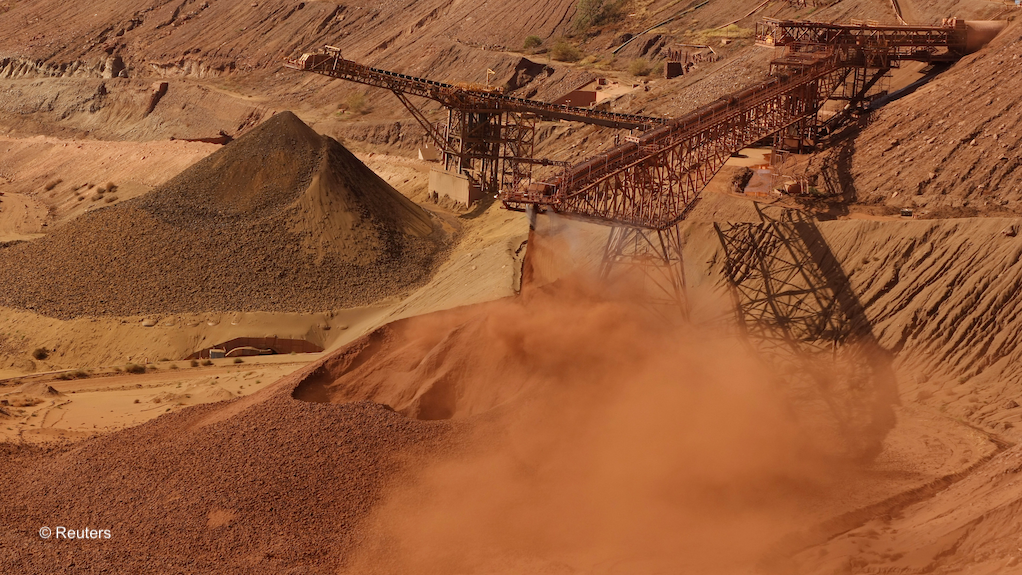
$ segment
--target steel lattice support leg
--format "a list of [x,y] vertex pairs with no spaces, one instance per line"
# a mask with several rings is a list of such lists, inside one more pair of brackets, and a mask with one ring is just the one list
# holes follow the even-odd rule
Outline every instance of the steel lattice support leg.
[[452,108],[449,112],[447,125],[444,136],[446,142],[443,161],[445,170],[467,176],[473,185],[484,194],[495,194],[500,190],[501,176],[501,152],[503,143],[504,113],[487,110],[460,109]]
[[675,225],[662,230],[657,230],[628,226],[616,226],[611,229],[600,268],[600,278],[609,285],[623,283],[639,292],[643,304],[668,320],[687,318],[687,299],[680,228]]
[[535,138],[536,118],[533,114],[515,113],[508,112],[504,123],[502,141],[504,148],[501,166],[501,188],[505,191],[511,191],[517,189],[521,183],[532,179],[533,164],[528,161],[535,157]]
[[448,120],[444,136],[447,145],[443,148],[443,161],[444,169],[456,173],[462,173],[465,167],[464,160],[466,152],[464,146],[464,127],[465,121],[464,114],[461,110],[453,109],[448,109]]

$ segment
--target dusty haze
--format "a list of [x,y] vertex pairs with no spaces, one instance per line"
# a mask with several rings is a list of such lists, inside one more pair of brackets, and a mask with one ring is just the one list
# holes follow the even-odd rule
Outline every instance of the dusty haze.
[[[440,340],[447,333],[445,363],[457,366],[457,396],[465,399],[453,409],[453,417],[483,412],[454,456],[422,465],[413,482],[396,486],[372,519],[373,535],[350,566],[349,573],[655,573],[697,569],[703,573],[733,573],[773,564],[772,551],[789,534],[822,519],[815,509],[840,491],[841,476],[853,473],[861,462],[849,459],[846,441],[835,438],[828,413],[792,400],[781,379],[736,339],[688,324],[672,327],[628,300],[606,299],[607,290],[595,290],[592,274],[577,273],[515,299],[495,302],[472,314],[454,312],[412,319],[396,338]],[[403,351],[414,346],[391,342],[379,364],[393,367]],[[572,236],[557,234],[558,245],[570,244]],[[539,277],[552,261],[539,258]],[[876,429],[847,430],[872,436]],[[367,391],[363,380],[348,383]],[[549,253],[532,245],[535,254]]]

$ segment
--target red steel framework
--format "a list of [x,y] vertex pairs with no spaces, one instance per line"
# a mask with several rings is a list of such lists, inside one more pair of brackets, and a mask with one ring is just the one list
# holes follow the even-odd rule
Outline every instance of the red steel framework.
[[756,43],[768,46],[825,45],[850,48],[867,53],[883,54],[903,59],[908,58],[915,60],[928,57],[935,60],[954,61],[964,53],[966,45],[966,24],[964,20],[948,19],[940,26],[879,25],[874,23],[834,24],[816,22],[764,19],[756,27]]
[[337,48],[328,46],[323,52],[305,54],[299,58],[286,60],[285,66],[293,69],[317,73],[362,84],[386,89],[398,94],[405,94],[422,97],[439,102],[449,109],[470,110],[494,113],[508,112],[529,113],[547,119],[559,119],[582,122],[615,128],[636,129],[646,129],[669,122],[664,118],[611,112],[599,109],[568,106],[504,95],[499,89],[478,85],[444,83],[366,66],[343,58]]
[[732,154],[759,141],[815,112],[849,73],[831,55],[796,68],[789,73],[699,109],[675,121],[669,126],[651,131],[638,138],[566,170],[553,185],[523,186],[504,194],[502,199],[510,208],[523,208],[530,203],[548,206],[558,212],[584,216],[613,223],[662,230],[678,222],[695,203],[701,190]]
[[[503,95],[500,90],[478,85],[444,83],[366,66],[343,58],[338,48],[328,46],[322,51],[287,60],[287,67],[389,90],[394,93],[443,153],[443,163],[446,170],[467,176],[474,186],[485,192],[493,194],[530,180],[533,165],[567,165],[561,162],[535,158],[535,122],[540,119],[573,121],[613,128],[644,131],[669,122],[666,118],[617,113],[601,109],[567,106]],[[410,100],[410,95],[438,102],[448,109],[447,126],[433,125],[422,110]]]
[[854,25],[768,20],[757,27],[757,41],[760,45],[783,47],[785,52],[771,63],[771,80],[725,97],[584,162],[547,176],[546,181],[523,181],[513,189],[504,191],[500,197],[509,208],[522,209],[532,204],[562,213],[617,224],[657,230],[669,228],[685,217],[698,200],[702,189],[732,154],[756,142],[796,125],[803,131],[812,129],[821,106],[851,77],[853,85],[849,99],[862,101],[880,77],[903,60],[946,62],[962,57],[967,42],[964,22],[951,20],[938,27]]
[[[286,62],[289,67],[391,90],[444,152],[444,168],[467,175],[474,186],[498,194],[506,208],[533,211],[544,209],[612,224],[601,274],[608,279],[618,269],[639,267],[655,293],[650,301],[685,313],[685,291],[680,232],[677,226],[697,202],[704,187],[733,154],[770,136],[809,139],[827,127],[819,125],[818,112],[829,98],[849,99],[849,110],[867,104],[879,80],[903,60],[949,64],[974,48],[965,22],[950,18],[940,26],[889,26],[872,23],[836,24],[768,19],[756,26],[756,43],[762,46],[782,48],[782,54],[771,63],[770,80],[728,96],[676,119],[620,114],[594,108],[578,108],[510,97],[483,86],[445,84],[366,66],[342,58],[335,47]],[[641,130],[639,137],[625,136],[625,143],[576,165],[535,158],[535,123],[537,119],[574,121],[621,129]],[[434,126],[407,96],[418,96],[439,102],[449,110],[447,126]]]
[[[362,65],[342,58],[339,49],[331,47],[287,61],[286,66],[393,91],[443,152],[445,169],[466,175],[484,192],[497,192],[507,208],[523,209],[530,205],[615,224],[662,230],[678,223],[697,202],[702,189],[732,154],[763,139],[783,132],[803,137],[817,128],[816,116],[823,104],[844,86],[845,98],[860,104],[884,74],[903,60],[950,62],[964,55],[967,45],[966,22],[952,19],[939,26],[884,26],[872,24],[834,24],[769,19],[757,25],[756,40],[762,46],[782,47],[785,52],[771,63],[771,79],[673,120],[560,105],[512,97],[483,86],[447,84]],[[625,143],[576,165],[535,158],[535,123],[538,119],[575,121],[608,127],[643,131],[639,137],[625,137]],[[433,125],[408,96],[416,96],[436,101],[449,109],[447,126]],[[557,171],[537,177],[534,166],[557,166]]]

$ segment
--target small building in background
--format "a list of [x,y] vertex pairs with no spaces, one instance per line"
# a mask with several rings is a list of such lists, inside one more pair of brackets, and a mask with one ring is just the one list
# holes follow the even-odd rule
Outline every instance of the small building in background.
[[563,105],[577,107],[589,107],[596,104],[598,98],[596,89],[589,88],[594,85],[591,84],[581,89],[575,90],[554,100],[552,103],[556,105]]
[[622,85],[618,82],[610,81],[606,78],[601,77],[593,80],[552,101],[553,104],[580,107],[598,107],[604,105],[609,105],[609,101],[631,91],[634,86]]
[[719,56],[709,45],[679,44],[674,47],[667,49],[663,52],[667,60],[664,69],[666,80],[681,76],[690,72],[698,65],[717,61]]

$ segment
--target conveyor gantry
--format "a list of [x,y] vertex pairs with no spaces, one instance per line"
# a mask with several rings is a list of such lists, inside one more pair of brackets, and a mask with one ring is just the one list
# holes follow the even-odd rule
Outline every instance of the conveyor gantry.
[[778,132],[796,127],[801,134],[814,130],[816,117],[822,105],[847,83],[851,85],[850,101],[862,100],[879,79],[900,61],[951,62],[992,38],[990,25],[949,19],[941,27],[848,25],[769,20],[757,27],[757,44],[783,48],[783,53],[772,62],[770,80],[726,97],[652,130],[633,140],[541,180],[523,181],[513,189],[504,189],[501,198],[509,208],[522,209],[529,205],[545,207],[561,213],[653,230],[664,230],[679,222],[694,205],[704,187],[732,154]]
[[[513,210],[535,205],[574,215],[660,231],[680,221],[699,198],[701,190],[734,152],[781,131],[807,135],[817,129],[816,116],[822,105],[840,89],[852,103],[861,103],[880,78],[903,60],[950,63],[987,43],[1004,24],[947,19],[941,26],[895,26],[859,23],[839,24],[768,19],[757,25],[756,44],[784,49],[771,64],[771,79],[675,119],[617,113],[599,109],[572,107],[513,97],[483,86],[447,84],[365,66],[343,58],[333,47],[286,62],[288,67],[390,90],[399,98],[444,153],[445,169],[465,175],[483,192],[499,192],[503,203]],[[624,143],[574,166],[534,158],[536,119],[566,120],[643,132],[626,138]],[[449,112],[445,129],[432,124],[407,96],[417,96],[441,103]],[[533,165],[555,166],[557,171],[538,178]]]
[[[530,178],[533,165],[566,165],[562,163],[535,158],[535,124],[538,119],[572,121],[612,128],[644,131],[668,123],[666,118],[617,113],[597,108],[572,107],[505,95],[500,90],[476,85],[444,83],[362,65],[342,57],[339,49],[329,46],[320,52],[307,54],[285,62],[287,67],[389,90],[400,100],[443,154],[443,165],[447,172],[465,177],[476,195],[514,188],[517,184]],[[408,97],[415,96],[439,102],[448,110],[447,126],[435,126]]]

